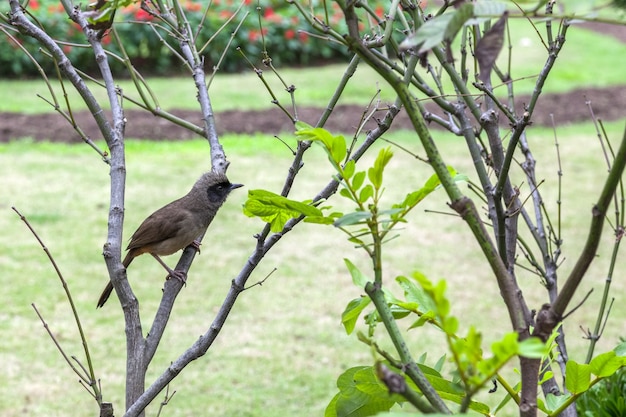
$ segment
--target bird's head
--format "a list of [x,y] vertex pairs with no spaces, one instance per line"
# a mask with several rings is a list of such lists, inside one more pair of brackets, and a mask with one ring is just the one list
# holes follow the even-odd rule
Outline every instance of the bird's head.
[[235,189],[243,186],[243,184],[232,184],[225,175],[213,172],[209,172],[204,174],[197,182],[194,187],[206,192],[209,202],[221,205],[226,199],[230,192]]

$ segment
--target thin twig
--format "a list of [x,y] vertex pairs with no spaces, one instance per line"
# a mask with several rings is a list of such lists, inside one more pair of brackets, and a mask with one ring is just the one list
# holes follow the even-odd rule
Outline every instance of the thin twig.
[[17,208],[13,207],[12,208],[24,223],[33,235],[47,256],[55,271],[62,285],[71,308],[73,315],[80,337],[89,368],[89,372],[80,364],[84,372],[80,372],[72,363],[59,344],[46,323],[42,316],[37,309],[34,303],[32,305],[43,324],[53,341],[72,370],[86,383],[94,389],[94,395],[99,403],[101,400],[101,394],[95,382],[95,375],[87,341],[83,329],[74,301],[68,286],[54,258],[49,250],[25,216],[21,214]]
[[82,373],[72,362],[61,346],[60,344],[50,329],[47,323],[43,317],[34,303],[31,304],[47,333],[61,354],[65,361],[72,370],[79,376],[80,380],[92,386],[92,384],[88,375]]
[[273,273],[277,271],[277,269],[276,267],[271,271],[261,280],[249,286],[243,288],[242,291],[242,292],[250,289],[256,286],[262,286],[270,277]]
[[581,307],[591,294],[593,292],[593,288],[588,291],[588,292],[580,302],[569,312],[563,315],[562,320],[564,320],[569,316],[573,314],[577,309]]

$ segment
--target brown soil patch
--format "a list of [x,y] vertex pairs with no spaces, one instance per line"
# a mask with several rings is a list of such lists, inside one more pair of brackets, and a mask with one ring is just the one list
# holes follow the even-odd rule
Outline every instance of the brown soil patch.
[[[586,102],[590,101],[595,115],[602,120],[616,120],[626,117],[626,86],[603,89],[583,89],[563,94],[548,94],[541,97],[532,119],[535,125],[552,125],[552,116],[555,123],[559,125],[591,120],[590,110]],[[28,115],[9,113],[0,113],[0,141],[7,141],[27,137],[37,140],[46,140],[58,142],[72,142],[79,141],[79,137],[65,120],[57,114]],[[218,133],[253,133],[260,132],[273,135],[293,130],[293,126],[289,120],[278,108],[259,111],[227,111],[216,114]],[[193,133],[144,111],[127,111],[126,137],[158,140],[187,139],[198,137]],[[325,126],[329,131],[346,132],[354,131],[365,110],[363,106],[351,105],[337,107]],[[74,115],[79,125],[93,139],[101,137],[93,120],[88,112],[79,112]],[[323,110],[314,108],[299,108],[299,119],[315,125]],[[192,111],[172,111],[178,116],[199,124],[201,123],[199,112]],[[393,124],[393,129],[411,129],[411,123],[402,111]],[[382,118],[383,110],[375,114],[375,118]],[[366,127],[371,128],[376,125],[373,119]],[[437,112],[436,108],[427,106],[430,111]],[[528,103],[523,98],[519,103]]]

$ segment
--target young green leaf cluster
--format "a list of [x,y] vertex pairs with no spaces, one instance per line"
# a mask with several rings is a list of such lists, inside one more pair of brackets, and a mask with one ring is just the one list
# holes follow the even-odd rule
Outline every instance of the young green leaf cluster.
[[614,350],[600,354],[593,358],[588,364],[580,363],[570,359],[566,364],[566,371],[565,386],[568,391],[566,394],[558,396],[547,394],[545,406],[540,404],[546,412],[553,415],[557,415],[579,397],[600,381],[612,376],[626,365],[626,343],[623,343]]
[[266,190],[250,190],[248,194],[248,199],[244,205],[243,210],[246,215],[250,217],[258,217],[270,224],[271,232],[280,232],[284,227],[288,220],[302,216],[310,216],[317,217],[322,215],[321,210],[307,202],[298,202]]
[[[337,173],[336,178],[342,187],[339,194],[355,203],[357,208],[352,212],[346,213],[333,213],[328,216],[316,217],[310,216],[304,221],[325,224],[332,224],[347,233],[350,241],[366,249],[372,255],[370,247],[362,238],[366,235],[377,234],[374,238],[383,241],[389,231],[399,222],[405,222],[406,215],[426,197],[440,186],[438,175],[434,174],[418,189],[407,194],[403,201],[392,205],[386,209],[381,209],[380,204],[384,189],[383,182],[385,168],[394,155],[389,147],[380,150],[372,166],[365,171],[357,171],[355,161],[348,158],[347,145],[344,137],[340,135],[335,136],[323,128],[313,128],[304,124],[298,124],[296,135],[304,140],[320,143],[328,157],[330,163]],[[453,167],[448,167],[449,174],[457,181],[467,180],[465,176],[459,175]],[[356,231],[349,231],[346,226],[363,226]]]
[[[381,207],[384,188],[384,171],[393,155],[389,148],[382,148],[370,168],[360,171],[349,157],[344,136],[336,136],[324,129],[299,125],[296,134],[299,138],[320,144],[336,172],[336,179],[341,186],[340,195],[356,204],[354,211],[317,217],[309,216],[305,221],[334,225],[349,235],[349,240],[365,250],[373,261],[374,280],[369,278],[350,260],[344,259],[354,284],[369,295],[356,298],[348,303],[342,315],[342,323],[348,335],[353,333],[361,316],[368,327],[368,335],[359,333],[359,339],[373,348],[377,355],[377,369],[381,366],[380,355],[384,360],[386,372],[375,371],[375,366],[351,368],[338,379],[339,392],[331,402],[326,415],[353,415],[350,410],[360,409],[364,416],[391,409],[394,404],[408,401],[420,408],[418,397],[431,388],[438,397],[459,404],[463,410],[471,409],[487,416],[490,407],[472,400],[472,396],[498,376],[499,370],[513,358],[519,355],[540,358],[547,355],[546,345],[535,337],[519,342],[517,332],[509,333],[493,344],[490,357],[484,358],[481,334],[471,326],[465,337],[458,337],[459,320],[451,314],[451,304],[445,294],[446,282],[433,283],[420,273],[414,273],[411,277],[400,276],[395,279],[404,292],[404,297],[397,298],[383,283],[382,258],[382,245],[388,232],[399,222],[406,222],[408,213],[441,185],[438,175],[432,175],[419,189],[410,192],[400,201],[386,209]],[[408,363],[415,363],[408,351],[402,348],[406,344],[396,322],[405,318],[414,319],[408,330],[431,324],[443,331],[455,366],[452,379],[448,381],[439,371],[422,364],[417,368],[425,377],[413,376],[406,369]],[[380,349],[374,339],[375,329],[382,322],[395,346],[400,347],[396,354]],[[457,181],[467,179],[448,166],[449,175]],[[388,369],[387,366],[395,368],[399,375]],[[373,303],[375,308],[364,314]],[[383,373],[396,382],[392,384]]]
[[[383,288],[383,294],[395,320],[418,317],[408,328],[409,330],[428,324],[434,325],[444,333],[450,353],[450,359],[455,365],[451,380],[447,380],[441,373],[443,361],[438,362],[436,372],[425,372],[426,377],[441,398],[451,401],[483,414],[489,415],[489,406],[471,400],[473,395],[499,377],[498,372],[512,359],[519,355],[527,357],[544,358],[548,355],[548,346],[535,337],[519,342],[517,333],[513,332],[508,333],[491,345],[491,356],[485,357],[482,346],[482,335],[471,325],[465,337],[458,336],[459,320],[450,313],[450,300],[445,296],[446,282],[442,280],[435,284],[422,274],[416,272],[409,277],[400,276],[395,279],[404,292],[402,299],[395,297],[390,291]],[[402,371],[402,362],[387,352],[380,350],[373,338],[375,328],[383,320],[376,310],[365,315],[365,321],[369,327],[368,335],[359,334],[360,340],[371,346],[393,366]],[[348,334],[352,333],[361,314],[370,304],[370,298],[360,297],[349,302],[342,315],[342,322]],[[341,379],[337,382],[341,392],[333,400],[342,405],[344,401],[363,402],[363,406],[374,406],[364,402],[369,399],[380,406],[372,392],[368,391],[372,398],[365,395],[352,396],[342,395],[342,390],[363,389],[355,379],[349,386],[341,385]],[[361,288],[368,279],[353,263],[346,259],[346,264],[352,276],[354,284]],[[408,390],[420,391],[405,374],[404,377]],[[429,368],[424,364],[420,363],[420,368]],[[408,400],[402,397],[400,403]]]

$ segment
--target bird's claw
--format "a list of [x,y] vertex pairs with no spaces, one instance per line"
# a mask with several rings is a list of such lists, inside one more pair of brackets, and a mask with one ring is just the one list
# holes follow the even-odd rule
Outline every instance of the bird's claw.
[[201,252],[200,250],[201,242],[197,240],[194,240],[189,246],[193,247],[198,253],[199,255]]
[[168,276],[167,275],[166,279],[174,278],[178,280],[183,284],[186,286],[187,274],[186,272],[177,270],[172,270]]

